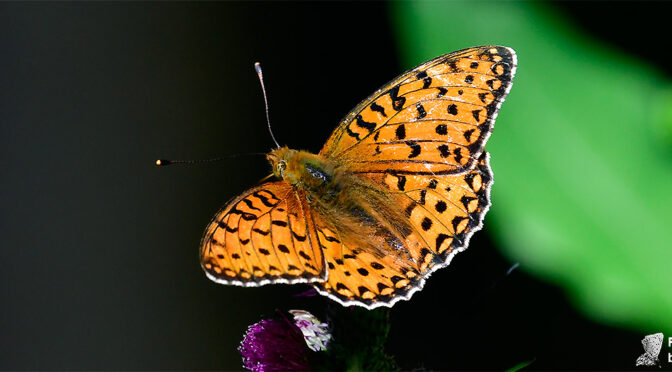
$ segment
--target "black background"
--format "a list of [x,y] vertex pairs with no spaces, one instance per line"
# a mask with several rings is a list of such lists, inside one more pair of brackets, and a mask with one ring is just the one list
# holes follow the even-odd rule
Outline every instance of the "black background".
[[[0,369],[241,369],[241,360],[236,348],[247,326],[277,309],[304,308],[322,316],[327,299],[291,297],[309,287],[271,286],[252,289],[219,286],[206,279],[198,265],[198,243],[205,225],[220,205],[269,173],[263,156],[242,156],[215,164],[184,167],[155,168],[152,162],[158,157],[198,159],[251,152],[267,152],[273,145],[266,131],[262,96],[251,64],[263,62],[274,132],[281,144],[317,152],[342,116],[375,89],[410,66],[400,66],[386,3],[200,3],[0,3],[0,204]],[[643,334],[592,323],[574,310],[560,290],[516,270],[506,275],[512,265],[499,254],[486,229],[472,239],[471,248],[457,258],[451,267],[435,273],[421,292],[393,307],[388,349],[403,368],[452,369],[504,369],[532,359],[534,369],[631,369],[640,352]],[[669,73],[671,65],[661,49],[670,8],[665,3],[615,4],[599,3],[558,3],[552,6],[585,32],[627,52],[650,60]]]

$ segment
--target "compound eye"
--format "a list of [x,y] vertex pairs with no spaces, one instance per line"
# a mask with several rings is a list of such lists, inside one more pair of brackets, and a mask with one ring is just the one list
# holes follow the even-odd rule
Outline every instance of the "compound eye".
[[279,173],[281,174],[279,175],[284,175],[284,172],[286,168],[286,163],[284,160],[280,160],[277,165],[278,174]]

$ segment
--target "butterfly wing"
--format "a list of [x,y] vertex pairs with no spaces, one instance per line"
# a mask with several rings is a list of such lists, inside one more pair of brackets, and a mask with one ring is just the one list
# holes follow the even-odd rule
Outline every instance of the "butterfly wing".
[[381,306],[391,306],[399,300],[410,298],[413,293],[423,287],[425,279],[434,271],[449,264],[455,254],[466,249],[471,236],[482,227],[482,221],[490,205],[490,190],[492,183],[492,175],[488,162],[488,154],[483,152],[473,170],[462,174],[441,176],[381,174],[371,174],[373,182],[386,185],[388,192],[402,196],[404,212],[410,221],[413,231],[408,235],[400,248],[383,257],[378,257],[362,248],[361,242],[346,242],[341,239],[339,231],[321,227],[320,216],[315,217],[319,242],[325,253],[329,274],[327,281],[314,284],[317,290],[344,305],[359,305],[370,309]]
[[327,272],[322,251],[314,240],[316,235],[315,228],[309,216],[305,197],[284,181],[266,183],[249,190],[227,204],[217,213],[208,226],[202,239],[200,251],[201,265],[209,278],[219,283],[246,286],[256,286],[274,283],[296,283],[325,281]]
[[390,306],[400,299],[409,297],[415,288],[422,288],[420,283],[422,279],[417,270],[408,260],[400,260],[391,255],[379,257],[361,248],[356,242],[343,241],[337,229],[333,230],[327,227],[318,227],[318,238],[325,253],[329,274],[327,281],[315,284],[316,290],[321,294],[329,297],[346,306],[351,305],[363,306],[370,309],[381,306]]
[[391,249],[389,256],[379,257],[358,246],[357,242],[342,242],[337,238],[338,232],[318,228],[318,237],[324,250],[330,272],[327,282],[314,284],[319,291],[346,305],[356,304],[370,308],[393,305],[399,299],[407,299],[424,285],[424,280],[434,271],[449,264],[455,254],[466,249],[471,236],[481,228],[483,219],[490,205],[490,191],[492,176],[484,146],[491,132],[500,106],[509,92],[516,67],[516,56],[512,49],[496,46],[483,46],[460,51],[439,57],[403,74],[377,91],[348,114],[319,153],[336,160],[350,171],[365,179],[385,193],[397,195],[396,201],[410,223],[412,230],[403,243],[403,249],[407,254],[395,254]]
[[477,161],[492,130],[499,108],[510,90],[517,63],[515,52],[510,48],[498,46],[483,46],[463,50],[441,56],[410,70],[384,86],[360,104],[345,117],[320,152],[324,156],[341,160],[356,172],[362,170],[368,173],[396,171],[407,174],[454,174],[470,170]]

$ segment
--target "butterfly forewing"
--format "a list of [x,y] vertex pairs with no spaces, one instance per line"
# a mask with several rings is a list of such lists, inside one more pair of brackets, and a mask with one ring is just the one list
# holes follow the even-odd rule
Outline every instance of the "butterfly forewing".
[[305,200],[287,182],[279,181],[261,185],[250,190],[228,204],[217,213],[207,228],[201,243],[200,255],[202,267],[213,280],[227,284],[251,286],[273,283],[292,283],[322,281],[327,274],[322,251],[314,241],[316,233],[311,219],[307,218]]
[[509,48],[497,46],[485,46],[464,50],[441,56],[405,73],[380,89],[348,114],[326,143],[320,153],[328,157],[344,159],[353,171],[376,172],[386,172],[392,170],[408,174],[451,174],[463,172],[472,168],[478,159],[491,132],[499,108],[509,91],[516,66],[515,53]]

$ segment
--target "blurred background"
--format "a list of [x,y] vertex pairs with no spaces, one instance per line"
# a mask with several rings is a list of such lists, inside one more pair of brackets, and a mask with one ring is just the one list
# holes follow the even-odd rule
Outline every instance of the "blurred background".
[[[292,297],[308,286],[225,287],[207,280],[199,266],[197,252],[202,231],[219,206],[270,173],[263,156],[243,156],[216,164],[154,168],[156,157],[197,159],[270,150],[273,144],[266,130],[262,97],[252,62],[262,61],[276,138],[290,147],[318,151],[339,120],[361,100],[401,72],[438,55],[475,45],[498,44],[514,47],[519,57],[518,73],[489,143],[495,177],[492,208],[483,229],[451,266],[434,274],[422,291],[391,309],[392,326],[387,348],[403,369],[507,369],[528,361],[533,369],[634,369],[644,335],[659,332],[672,337],[672,251],[670,245],[672,214],[672,68],[668,48],[670,3],[538,2],[448,2],[302,3],[0,3],[0,369],[242,369],[237,347],[248,325],[277,310],[308,309],[320,317],[329,301],[321,297]],[[666,354],[672,350],[664,344],[661,366],[670,369]]]

